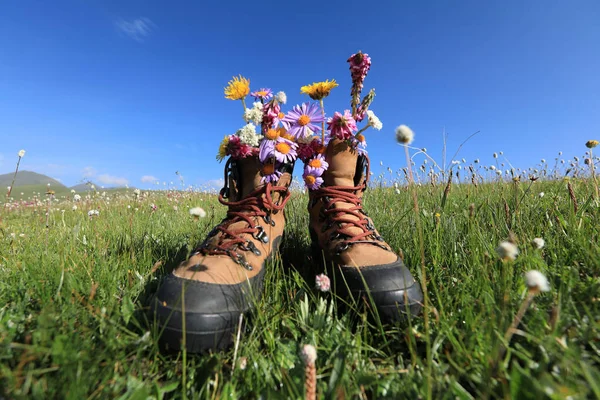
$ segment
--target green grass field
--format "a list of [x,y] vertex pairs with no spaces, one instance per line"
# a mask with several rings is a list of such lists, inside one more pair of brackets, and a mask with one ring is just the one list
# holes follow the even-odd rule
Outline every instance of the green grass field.
[[[148,304],[163,275],[170,272],[226,213],[213,196],[199,193],[151,192],[150,196],[136,201],[130,191],[77,203],[77,211],[69,199],[53,203],[47,219],[46,207],[3,209],[0,214],[0,397],[52,399],[241,398],[304,398],[304,369],[299,353],[302,344],[313,344],[317,349],[318,398],[454,398],[575,399],[600,398],[600,207],[593,199],[594,187],[591,180],[570,179],[576,206],[564,180],[508,182],[495,181],[487,184],[453,184],[443,203],[445,185],[417,187],[423,242],[421,247],[410,189],[375,188],[366,193],[366,207],[385,239],[401,254],[415,276],[421,281],[421,248],[424,254],[429,303],[425,307],[426,315],[397,326],[382,325],[365,313],[338,313],[334,294],[317,292],[314,286],[315,264],[310,257],[305,194],[296,191],[287,209],[288,223],[280,257],[268,266],[265,294],[242,331],[236,361],[233,349],[213,354],[160,353],[157,343],[159,332],[148,313]],[[552,290],[536,296],[509,342],[504,337],[528,292],[522,275],[533,268],[546,274]],[[495,248],[511,236],[521,251],[515,262],[499,260]],[[209,215],[197,221],[190,217],[188,208],[202,206]],[[530,243],[538,236],[547,244],[540,251]],[[99,217],[88,218],[87,211],[100,209]]]

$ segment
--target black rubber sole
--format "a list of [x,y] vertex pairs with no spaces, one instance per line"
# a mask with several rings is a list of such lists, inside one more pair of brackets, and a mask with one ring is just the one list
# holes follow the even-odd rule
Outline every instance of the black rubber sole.
[[162,349],[166,351],[179,351],[183,348],[192,353],[201,353],[210,350],[218,350],[227,348],[233,343],[238,327],[240,314],[250,312],[250,309],[238,312],[231,312],[219,314],[209,314],[189,312],[185,312],[185,321],[183,320],[181,312],[164,305],[155,299],[153,303],[152,312],[160,322],[160,344]]
[[336,292],[340,301],[344,303],[346,310],[350,309],[360,311],[366,310],[371,316],[375,316],[373,309],[375,308],[380,319],[384,323],[406,322],[410,318],[416,317],[420,315],[422,310],[422,292],[419,283],[415,281],[413,285],[405,289],[385,292],[375,292],[360,290],[348,292],[348,289],[338,289]]

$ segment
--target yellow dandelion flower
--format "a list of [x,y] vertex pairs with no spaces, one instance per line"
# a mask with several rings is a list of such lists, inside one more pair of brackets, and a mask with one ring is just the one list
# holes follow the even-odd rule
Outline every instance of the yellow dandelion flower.
[[314,100],[320,100],[328,96],[333,88],[339,86],[334,79],[330,82],[327,80],[323,82],[318,82],[308,85],[301,87],[301,93],[309,95],[310,98]]
[[225,98],[233,100],[240,100],[245,98],[250,92],[250,80],[245,78],[240,75],[239,77],[235,77],[230,81],[228,82],[228,86],[224,88]]
[[586,142],[586,147],[590,148],[595,148],[600,142],[597,140],[590,140]]
[[227,154],[227,150],[229,142],[229,137],[230,136],[226,135],[219,146],[219,150],[216,159],[220,162],[225,158]]

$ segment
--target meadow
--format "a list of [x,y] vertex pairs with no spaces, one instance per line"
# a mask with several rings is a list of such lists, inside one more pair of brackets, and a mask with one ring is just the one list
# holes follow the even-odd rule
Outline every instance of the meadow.
[[[299,350],[305,343],[316,346],[317,392],[318,398],[565,399],[600,398],[600,205],[588,164],[573,161],[540,164],[524,172],[499,165],[501,158],[492,166],[455,162],[445,174],[431,173],[430,164],[415,167],[417,185],[408,186],[405,170],[393,171],[377,166],[364,202],[380,233],[401,256],[419,281],[426,282],[428,296],[423,315],[396,325],[383,325],[369,310],[339,313],[334,293],[315,290],[315,275],[321,272],[309,252],[307,194],[296,188],[287,209],[286,236],[278,257],[268,265],[265,291],[255,310],[247,317],[237,347],[203,355],[161,352],[157,343],[160,332],[148,311],[151,298],[163,277],[186,256],[226,214],[213,193],[178,187],[135,194],[133,190],[105,193],[91,190],[77,202],[71,194],[40,195],[33,204],[24,206],[17,188],[0,213],[0,397],[45,399],[250,398],[304,398],[304,372]],[[528,307],[522,307],[530,293],[523,276],[529,270],[540,270],[550,281],[550,290],[536,295]],[[501,242],[509,240],[519,248],[517,259],[501,259],[496,250]],[[197,220],[188,213],[192,207],[202,207],[208,215]],[[417,193],[418,211],[414,209],[412,190]],[[514,320],[520,309],[525,313],[515,326]]]

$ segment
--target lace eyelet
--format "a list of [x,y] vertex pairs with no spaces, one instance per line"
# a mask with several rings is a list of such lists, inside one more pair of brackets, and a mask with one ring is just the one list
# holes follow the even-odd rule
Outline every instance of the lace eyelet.
[[260,226],[256,226],[256,229],[259,231],[252,236],[257,240],[261,241],[264,243],[268,243],[269,241],[269,237],[266,233],[263,227],[259,225]]

